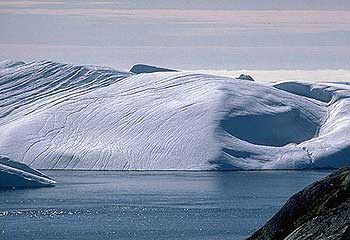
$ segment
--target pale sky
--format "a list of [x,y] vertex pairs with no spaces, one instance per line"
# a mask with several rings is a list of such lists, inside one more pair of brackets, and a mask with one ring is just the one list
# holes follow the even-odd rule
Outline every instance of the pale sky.
[[187,0],[167,1],[118,0],[114,1],[86,1],[82,0],[32,1],[0,0],[0,60],[8,59],[30,61],[46,59],[77,64],[89,64],[109,66],[118,69],[129,69],[135,62],[179,69],[211,69],[224,70],[247,69],[264,70],[287,69],[350,69],[350,1],[344,0],[310,0],[306,1],[296,0],[285,1],[269,0],[237,1],[229,0],[191,1]]

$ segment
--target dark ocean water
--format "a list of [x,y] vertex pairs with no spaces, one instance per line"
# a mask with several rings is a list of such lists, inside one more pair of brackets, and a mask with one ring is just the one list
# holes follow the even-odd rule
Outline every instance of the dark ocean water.
[[37,239],[89,239],[93,240],[122,239],[242,239],[252,233],[270,218],[290,196],[309,184],[330,173],[326,171],[267,171],[235,172],[126,172],[68,171],[45,171],[59,182],[55,188],[48,188],[0,191],[0,239],[18,239],[22,240]]

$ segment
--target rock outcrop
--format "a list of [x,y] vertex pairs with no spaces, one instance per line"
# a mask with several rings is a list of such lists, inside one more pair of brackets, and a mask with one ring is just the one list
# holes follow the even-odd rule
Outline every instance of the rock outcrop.
[[350,239],[350,168],[343,168],[319,181],[307,187],[303,190],[291,197],[283,207],[259,230],[251,236],[248,240],[317,240],[325,239],[340,240]]

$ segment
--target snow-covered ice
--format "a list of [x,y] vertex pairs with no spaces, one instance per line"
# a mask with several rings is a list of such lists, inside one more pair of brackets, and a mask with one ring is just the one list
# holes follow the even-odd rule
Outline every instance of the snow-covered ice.
[[38,171],[31,168],[24,164],[13,161],[5,157],[0,157],[0,189],[5,188],[20,188],[37,187],[41,187],[53,186],[57,183],[52,179]]
[[315,83],[304,81],[292,81],[273,83],[263,83],[189,72],[162,72],[134,74],[130,72],[122,72],[107,68],[79,66],[46,61],[28,63],[18,62],[8,62],[0,63],[0,153],[37,169],[156,170],[266,169],[286,169],[336,167],[349,164],[350,158],[350,83]]

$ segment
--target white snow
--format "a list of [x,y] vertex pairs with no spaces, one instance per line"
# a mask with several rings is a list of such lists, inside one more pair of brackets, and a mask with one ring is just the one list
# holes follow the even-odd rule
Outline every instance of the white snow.
[[4,64],[0,69],[0,153],[39,169],[154,170],[262,169],[282,169],[336,167],[349,164],[350,154],[350,85],[346,83],[317,83],[291,81],[269,84],[188,72],[168,72],[148,73],[135,75],[131,73],[102,68],[78,66],[43,61],[24,64]]
[[7,158],[0,156],[0,189],[7,188],[20,188],[37,187],[53,186],[57,183],[52,179],[38,171],[35,170],[22,163],[12,161]]

